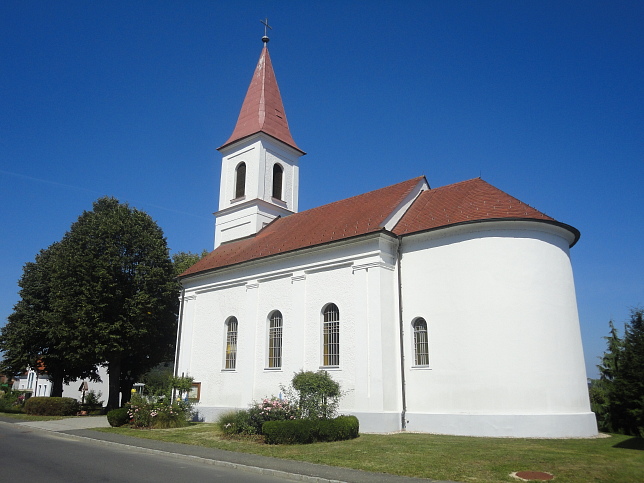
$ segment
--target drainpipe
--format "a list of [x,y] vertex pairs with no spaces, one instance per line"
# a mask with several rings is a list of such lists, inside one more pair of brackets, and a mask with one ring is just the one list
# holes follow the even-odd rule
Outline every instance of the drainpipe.
[[[174,376],[178,378],[178,368],[180,351],[181,337],[182,325],[183,313],[185,301],[185,290],[182,286],[180,300],[180,310],[178,322],[176,342],[175,356],[174,367]],[[174,400],[176,396],[173,388],[172,395],[172,399]]]
[[398,283],[399,329],[400,349],[400,360],[401,382],[401,400],[402,404],[401,421],[401,430],[406,431],[406,392],[405,369],[404,338],[403,304],[402,293],[402,276],[401,272],[402,246],[402,237],[398,235],[397,258],[398,271],[397,269]]

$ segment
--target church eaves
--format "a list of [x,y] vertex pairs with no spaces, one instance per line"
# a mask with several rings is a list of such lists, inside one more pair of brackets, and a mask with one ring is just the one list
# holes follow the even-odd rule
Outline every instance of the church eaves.
[[358,236],[383,230],[385,224],[392,212],[399,208],[401,204],[418,186],[425,177],[419,177],[407,181],[281,218],[276,219],[260,231],[255,236],[223,244],[183,273],[181,277],[257,259]]
[[[385,230],[385,224],[390,216],[417,187],[424,177],[419,177],[407,181],[274,220],[254,236],[223,244],[179,276],[184,277],[237,264],[349,238]],[[557,221],[482,180],[477,178],[421,192],[392,230],[395,235],[402,236],[467,223],[500,220],[515,220],[538,221],[558,225],[570,231],[574,236],[573,246],[580,234],[575,228]]]
[[401,236],[470,222],[500,220],[535,220],[558,225],[564,227],[574,235],[573,246],[579,237],[579,231],[573,227],[559,222],[479,178],[475,178],[422,192],[393,229],[394,234]]
[[228,140],[218,149],[222,149],[235,142],[257,133],[262,132],[290,146],[300,152],[305,154],[296,144],[290,132],[282,100],[266,43],[265,43],[243,103],[234,131]]

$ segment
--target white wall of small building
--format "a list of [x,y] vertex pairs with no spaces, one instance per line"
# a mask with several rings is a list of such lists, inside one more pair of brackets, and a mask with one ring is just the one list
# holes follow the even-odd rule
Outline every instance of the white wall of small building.
[[47,397],[51,395],[52,384],[47,375],[38,375],[33,369],[28,369],[25,375],[16,378],[12,387],[13,389],[18,390],[31,391],[31,397]]

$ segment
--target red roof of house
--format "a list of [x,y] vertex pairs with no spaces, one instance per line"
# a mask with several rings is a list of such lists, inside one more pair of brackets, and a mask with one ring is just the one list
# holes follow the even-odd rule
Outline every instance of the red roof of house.
[[381,230],[388,217],[425,178],[419,177],[398,184],[281,218],[277,218],[254,236],[223,244],[187,270],[180,276],[184,276],[207,270],[227,266],[276,254],[283,253]]
[[267,47],[265,43],[245,98],[235,127],[231,136],[219,149],[223,148],[248,136],[261,132],[265,133],[304,153],[296,144],[290,132],[283,104]]
[[469,221],[504,218],[536,219],[553,221],[555,220],[493,186],[479,178],[473,179],[425,191],[421,194],[397,224],[393,231],[398,235],[402,235],[430,229]]
[[[401,183],[274,220],[254,236],[223,244],[183,273],[181,277],[304,248],[384,230],[384,225],[425,177],[419,177]],[[397,235],[405,235],[466,222],[503,219],[539,220],[566,226],[577,238],[579,234],[574,228],[562,224],[478,178],[421,192],[392,230]]]

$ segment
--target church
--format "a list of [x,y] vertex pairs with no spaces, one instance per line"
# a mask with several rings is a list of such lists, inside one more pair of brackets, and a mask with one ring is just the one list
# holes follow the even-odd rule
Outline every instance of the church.
[[174,373],[194,377],[193,397],[201,420],[214,421],[220,414],[278,394],[298,370],[326,370],[344,391],[339,412],[359,417],[361,432],[411,431],[457,435],[513,437],[591,437],[597,434],[596,418],[590,409],[570,251],[580,237],[578,230],[544,214],[478,178],[433,189],[424,176],[298,213],[299,159],[304,153],[291,134],[267,45],[266,38],[233,133],[219,149],[222,156],[220,189],[213,251],[180,275],[182,290]]

